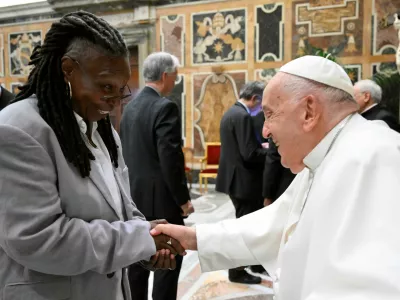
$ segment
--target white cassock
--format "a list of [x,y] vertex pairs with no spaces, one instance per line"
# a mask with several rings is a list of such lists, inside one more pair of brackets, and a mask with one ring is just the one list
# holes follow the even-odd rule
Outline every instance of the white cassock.
[[304,160],[306,168],[298,174],[288,190],[273,204],[256,212],[234,220],[228,220],[215,224],[197,225],[197,237],[200,262],[203,272],[242,266],[262,264],[271,273],[275,272],[274,283],[276,299],[283,300],[374,300],[378,299],[391,300],[400,300],[400,135],[390,129],[381,121],[368,121],[356,114],[340,122],[312,151]]

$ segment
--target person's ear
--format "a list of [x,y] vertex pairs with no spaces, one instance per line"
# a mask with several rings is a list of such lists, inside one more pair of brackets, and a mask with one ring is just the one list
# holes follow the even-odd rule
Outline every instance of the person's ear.
[[303,123],[303,128],[305,132],[310,132],[317,124],[321,115],[322,111],[321,103],[317,100],[319,99],[313,95],[309,95],[302,101],[305,101],[305,109]]
[[369,92],[365,92],[364,95],[364,102],[367,103],[371,100],[371,93]]
[[61,60],[61,65],[62,71],[64,75],[64,79],[66,82],[70,82],[71,81],[71,77],[73,73],[75,67],[75,63],[71,58],[67,56],[63,56]]

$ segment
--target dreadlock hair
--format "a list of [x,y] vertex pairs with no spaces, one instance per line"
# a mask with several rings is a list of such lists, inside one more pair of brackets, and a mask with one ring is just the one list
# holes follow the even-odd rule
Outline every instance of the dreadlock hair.
[[[65,82],[61,66],[61,59],[65,54],[73,58],[86,52],[87,48],[97,50],[109,56],[128,56],[128,50],[119,32],[103,20],[88,12],[81,11],[68,14],[57,22],[53,23],[42,45],[35,48],[31,56],[30,65],[34,66],[28,77],[28,81],[24,86],[20,87],[20,91],[14,102],[26,99],[35,93],[38,100],[39,113],[54,131],[56,135],[64,155],[69,162],[76,166],[83,178],[89,176],[91,170],[90,161],[96,159],[84,142],[72,108],[71,93],[68,86]],[[98,131],[109,152],[113,165],[118,168],[118,155],[117,146],[114,137],[109,116],[98,122]]]

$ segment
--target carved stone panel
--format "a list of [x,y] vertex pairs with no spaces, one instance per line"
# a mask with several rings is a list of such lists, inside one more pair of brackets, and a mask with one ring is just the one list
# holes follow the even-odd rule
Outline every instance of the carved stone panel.
[[41,45],[42,41],[42,31],[25,31],[27,32],[10,33],[9,36],[9,75],[14,76],[27,76],[32,68],[33,67],[28,65],[30,61],[30,57],[33,52],[33,50],[37,45]]
[[329,52],[336,56],[357,56],[362,55],[363,17],[363,1],[355,0],[344,0],[316,1],[306,1],[296,2],[293,6],[293,29],[292,52],[292,58],[308,54],[313,54],[314,48],[321,48],[325,51]]
[[196,156],[203,156],[206,142],[220,142],[220,122],[223,115],[238,99],[241,86],[247,81],[247,71],[238,71],[236,72],[229,72],[221,74],[193,74],[193,105],[194,109],[193,114],[193,135],[194,139],[193,143]]
[[164,16],[160,18],[160,28],[161,50],[172,54],[176,56],[179,60],[181,66],[184,66],[185,50],[185,15],[177,15],[173,16]]
[[352,81],[353,84],[362,79],[362,65],[360,64],[353,64],[351,65],[347,65],[343,66],[346,72]]
[[276,3],[274,4],[268,4],[256,6],[255,19],[255,56],[257,62],[272,61],[282,61],[283,57],[284,41],[284,3]]
[[246,22],[247,10],[244,8],[240,9],[228,10],[223,10],[201,13],[192,14],[192,36],[193,40],[192,47],[192,64],[197,65],[201,64],[224,63],[232,63],[243,62],[247,60],[246,45]]
[[391,54],[396,53],[397,47],[399,43],[397,34],[396,29],[392,25],[394,21],[394,14],[398,13],[400,18],[400,0],[373,0],[372,35],[372,55]]
[[267,84],[279,70],[278,68],[273,68],[269,69],[259,69],[255,70],[255,74],[254,76],[255,80],[264,82]]

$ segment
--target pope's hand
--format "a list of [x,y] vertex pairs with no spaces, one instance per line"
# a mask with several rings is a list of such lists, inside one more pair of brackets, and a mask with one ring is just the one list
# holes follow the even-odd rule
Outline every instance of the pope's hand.
[[[169,251],[172,255],[176,255],[178,254],[183,256],[187,254],[186,253],[183,248],[179,243],[179,242],[174,239],[170,237],[161,236],[157,238],[155,238],[156,248],[159,253],[159,250],[169,250]],[[168,222],[164,219],[160,219],[156,220],[150,221],[151,227],[151,229],[155,228],[157,225],[162,224],[168,224]]]
[[196,232],[195,228],[192,228],[178,225],[166,224],[156,225],[156,227],[150,231],[151,235],[155,238],[160,235],[166,235],[171,237],[179,242],[185,249],[190,250],[197,250],[197,241]]
[[171,237],[164,234],[154,235],[152,233],[156,248],[157,251],[162,250],[169,250],[170,253],[174,255],[178,255],[178,254],[183,256],[187,254],[186,253],[184,247],[175,239]]

